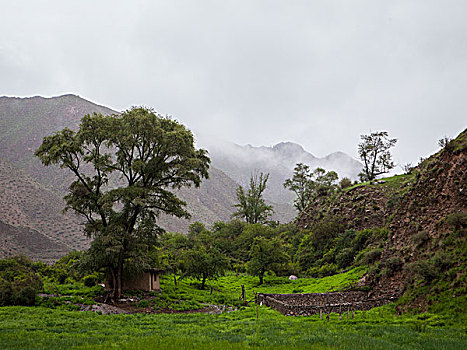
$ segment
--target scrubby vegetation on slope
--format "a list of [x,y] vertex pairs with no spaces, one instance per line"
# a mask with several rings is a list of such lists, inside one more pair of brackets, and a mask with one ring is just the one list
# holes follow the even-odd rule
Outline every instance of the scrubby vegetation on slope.
[[[407,174],[355,185],[344,190],[331,197],[317,199],[298,219],[299,227],[308,228],[330,219],[344,221],[347,229],[370,230],[379,230],[382,235],[373,235],[373,240],[352,260],[351,254],[347,263],[369,265],[369,271],[366,278],[372,290],[377,293],[388,290],[397,291],[404,296],[399,303],[399,310],[411,310],[420,311],[448,309],[460,311],[467,308],[465,299],[466,289],[466,255],[467,179],[465,175],[467,171],[467,129],[454,140],[447,140],[440,151],[431,157],[424,160]],[[344,254],[345,250],[339,248],[335,241],[330,245]]]

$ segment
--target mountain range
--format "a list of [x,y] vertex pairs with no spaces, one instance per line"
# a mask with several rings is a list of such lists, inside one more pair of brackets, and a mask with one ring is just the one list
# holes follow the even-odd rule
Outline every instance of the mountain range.
[[[73,178],[70,173],[57,167],[44,167],[34,155],[34,151],[39,147],[44,137],[66,127],[76,129],[84,115],[91,113],[114,114],[118,112],[106,107],[98,105],[77,96],[69,94],[57,97],[47,98],[37,96],[29,98],[0,97],[0,257],[22,253],[43,260],[50,261],[73,249],[85,249],[89,244],[83,233],[80,219],[70,212],[63,212],[64,202],[62,198]],[[323,158],[318,158],[307,152],[300,145],[290,142],[283,142],[271,147],[242,146],[226,142],[207,145],[212,162],[209,179],[203,182],[199,189],[181,189],[179,195],[186,203],[193,218],[189,221],[161,215],[160,225],[170,231],[186,232],[191,222],[200,221],[209,226],[215,222],[229,220],[234,210],[236,186],[247,184],[251,175],[260,172],[270,173],[265,199],[275,208],[274,220],[285,222],[292,221],[296,214],[292,206],[293,196],[291,192],[284,189],[282,183],[293,174],[295,163],[302,162],[308,164],[312,169],[319,166],[329,170],[336,170],[340,176],[355,179],[362,166],[359,162],[342,152],[333,153]]]
[[362,164],[348,155],[342,152],[338,152],[332,153],[323,158],[319,158],[304,150],[302,146],[298,144],[290,142],[282,142],[270,147],[263,146],[255,147],[250,145],[242,146],[231,143],[220,143],[208,144],[208,148],[213,166],[221,169],[236,181],[243,186],[247,185],[252,174],[257,174],[261,172],[270,174],[268,182],[268,186],[265,192],[265,198],[275,203],[285,204],[289,204],[293,201],[294,197],[293,193],[282,186],[286,179],[292,177],[294,168],[297,163],[303,163],[308,165],[312,169],[319,167],[329,170],[333,170],[337,172],[340,178],[347,177],[353,180],[358,179],[358,174],[362,168]]

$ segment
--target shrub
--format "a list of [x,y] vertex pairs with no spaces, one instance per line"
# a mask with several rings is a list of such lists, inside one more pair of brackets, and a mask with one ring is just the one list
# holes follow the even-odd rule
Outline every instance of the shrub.
[[357,252],[364,248],[369,238],[380,230],[376,229],[368,229],[366,230],[358,231],[355,237],[352,242],[353,247],[355,252]]
[[342,189],[352,186],[352,183],[350,179],[346,177],[344,177],[344,179],[343,177],[339,183],[339,187]]
[[31,306],[35,304],[36,297],[38,290],[32,285],[28,284],[17,290],[15,297],[15,305],[20,305]]
[[443,271],[447,269],[451,264],[451,258],[445,252],[441,251],[434,255],[431,261],[435,269],[439,271]]
[[345,226],[341,218],[335,217],[327,217],[320,221],[315,223],[311,229],[312,233],[312,242],[315,248],[319,248],[323,247],[333,239],[337,237],[339,233],[345,231]]
[[0,278],[0,306],[17,305],[30,306],[35,305],[36,295],[42,288],[42,280],[37,276],[33,276],[25,280],[8,281]]
[[92,287],[96,285],[99,279],[99,276],[96,274],[90,274],[92,275],[88,275],[82,278],[82,280],[85,286],[90,287]]
[[31,260],[23,256],[0,260],[0,306],[13,305],[22,305],[29,306],[35,304],[36,294],[43,288],[43,284],[42,280],[38,274],[36,274],[33,268],[34,264]]
[[461,230],[467,228],[467,213],[455,213],[447,216],[446,219],[447,224],[451,226],[455,231]]
[[444,149],[449,152],[452,152],[454,148],[454,146],[453,139],[447,136],[445,136],[438,141],[438,145],[443,149]]
[[439,274],[435,267],[430,261],[426,260],[421,260],[416,262],[408,264],[406,267],[406,270],[407,274],[417,276],[423,278],[426,282],[430,282],[436,278],[437,278]]
[[335,264],[328,264],[321,266],[318,271],[318,276],[320,277],[324,277],[336,274],[338,270],[338,266]]
[[425,231],[421,231],[412,236],[412,240],[414,244],[418,247],[422,246],[422,245],[428,241],[429,241],[430,237],[429,233]]
[[348,267],[352,265],[354,260],[354,253],[353,249],[349,248],[346,248],[337,254],[336,258],[336,262],[339,268],[343,268]]
[[12,283],[3,279],[0,279],[0,306],[13,305],[14,296],[12,295],[14,294],[13,289]]
[[146,308],[150,306],[150,301],[148,300],[140,300],[137,305],[137,308]]
[[386,270],[384,274],[387,276],[391,276],[396,272],[402,269],[402,262],[401,258],[397,257],[392,257],[387,259],[383,262],[382,263],[381,267]]
[[382,248],[376,248],[366,251],[364,251],[358,254],[356,258],[358,265],[368,265],[372,264],[378,260],[381,256],[382,252]]

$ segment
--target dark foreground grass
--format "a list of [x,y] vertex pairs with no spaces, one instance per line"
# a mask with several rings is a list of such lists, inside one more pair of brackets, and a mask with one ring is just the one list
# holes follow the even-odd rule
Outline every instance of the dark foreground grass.
[[338,315],[332,315],[330,323],[320,320],[318,316],[310,317],[287,317],[267,308],[259,307],[259,320],[256,319],[256,307],[252,307],[227,314],[214,315],[204,314],[148,315],[144,314],[124,315],[100,315],[89,312],[77,312],[36,307],[0,307],[0,349],[64,349],[72,348],[95,349],[143,349],[150,348],[173,349],[230,349],[261,348],[289,349],[293,348],[332,349],[467,349],[466,327],[459,323],[434,315],[411,316],[395,317],[391,305],[367,312],[357,312],[354,320],[345,320],[338,322]]

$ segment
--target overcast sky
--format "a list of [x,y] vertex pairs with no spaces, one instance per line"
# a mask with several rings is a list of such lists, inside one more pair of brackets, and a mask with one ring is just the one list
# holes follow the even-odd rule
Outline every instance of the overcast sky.
[[135,104],[153,107],[160,113],[172,115],[194,131],[240,144],[271,145],[281,141],[294,141],[318,157],[340,150],[357,157],[359,134],[385,129],[399,141],[394,151],[395,161],[402,164],[413,163],[437,150],[437,140],[444,136],[455,136],[467,126],[467,1],[431,0],[305,1],[238,1],[115,1],[81,1],[0,0],[0,96],[53,96],[71,93],[121,111]]

